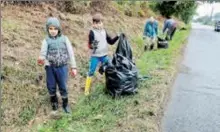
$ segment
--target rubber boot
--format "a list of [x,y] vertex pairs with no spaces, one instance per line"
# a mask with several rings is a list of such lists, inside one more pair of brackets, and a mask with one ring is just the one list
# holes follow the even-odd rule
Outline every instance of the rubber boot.
[[68,98],[62,98],[63,103],[62,106],[65,113],[71,113],[70,106],[69,108],[68,102]]
[[148,49],[147,45],[144,46],[144,51],[147,51]]
[[55,96],[50,96],[51,106],[52,106],[52,110],[55,111],[58,109],[58,100],[57,95],[53,95]]
[[89,95],[90,91],[91,79],[91,77],[87,76],[85,88],[84,94],[87,95],[85,96]]

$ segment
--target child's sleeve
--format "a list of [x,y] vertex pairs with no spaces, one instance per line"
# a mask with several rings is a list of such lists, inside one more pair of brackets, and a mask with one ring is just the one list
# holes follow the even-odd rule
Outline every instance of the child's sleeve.
[[90,30],[88,37],[88,46],[91,50],[92,48],[92,42],[93,42],[95,38],[94,39],[94,34],[92,30]]
[[75,56],[74,55],[73,49],[71,43],[68,38],[67,36],[66,38],[66,44],[68,52],[69,55],[71,68],[76,68]]
[[106,39],[109,44],[112,45],[119,39],[119,36],[117,36],[113,38],[110,37],[106,31]]
[[144,31],[143,36],[149,36],[148,33],[148,32],[147,29],[148,31],[147,25],[148,27],[148,22],[146,22],[144,26]]
[[45,60],[46,58],[48,47],[48,45],[45,39],[42,41],[42,44],[40,54],[39,59]]

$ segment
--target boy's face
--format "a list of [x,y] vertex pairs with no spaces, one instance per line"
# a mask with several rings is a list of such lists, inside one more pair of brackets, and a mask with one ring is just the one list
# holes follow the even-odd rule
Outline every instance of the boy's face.
[[57,36],[58,32],[58,29],[57,28],[53,26],[49,26],[49,34],[53,37]]
[[93,25],[94,27],[99,28],[103,28],[103,22],[101,21],[97,22],[94,22]]

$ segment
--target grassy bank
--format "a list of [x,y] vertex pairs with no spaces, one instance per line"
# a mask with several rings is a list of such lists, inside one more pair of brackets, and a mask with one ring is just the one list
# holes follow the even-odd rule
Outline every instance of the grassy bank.
[[183,45],[189,34],[189,30],[185,30],[183,31],[178,31],[175,35],[174,39],[170,42],[169,49],[164,50],[160,50],[148,52],[143,52],[143,42],[141,37],[136,37],[132,39],[131,43],[137,53],[134,53],[136,58],[136,63],[140,73],[140,75],[145,75],[150,76],[150,79],[143,81],[139,81],[139,93],[133,96],[123,97],[119,99],[113,99],[109,96],[104,94],[104,84],[102,83],[97,84],[90,96],[86,97],[82,95],[79,98],[75,106],[73,106],[73,111],[71,116],[63,115],[61,119],[57,120],[52,120],[48,122],[43,123],[37,126],[35,126],[34,131],[47,132],[98,132],[104,132],[141,131],[156,132],[160,131],[160,124],[161,114],[163,110],[163,105],[166,98],[169,94],[169,86],[172,82],[176,71],[177,59],[181,52]]
[[[1,129],[5,132],[30,132],[32,128],[35,131],[104,131],[147,131],[158,131],[161,106],[167,91],[168,85],[173,76],[173,72],[175,68],[170,66],[175,66],[173,58],[179,53],[179,47],[186,34],[180,32],[176,34],[175,39],[172,43],[169,50],[161,50],[143,53],[143,45],[142,36],[137,34],[142,34],[144,25],[148,17],[153,16],[159,21],[159,29],[162,29],[164,18],[156,12],[152,11],[149,7],[150,2],[138,2],[132,3],[128,1],[121,3],[106,1],[91,4],[82,1],[82,3],[77,2],[77,10],[73,2],[61,4],[40,2],[35,4],[25,5],[27,6],[13,4],[5,5],[2,9],[2,26],[3,30],[2,49],[3,53],[2,74],[2,120]],[[87,43],[88,33],[91,26],[91,13],[97,9],[101,9],[105,16],[104,21],[105,28],[112,37],[121,31],[127,34],[132,46],[135,60],[141,75],[151,76],[152,79],[140,82],[139,91],[137,95],[114,100],[103,93],[104,83],[103,76],[97,74],[93,79],[92,94],[88,98],[83,97],[83,92],[88,65],[89,57]],[[44,36],[45,24],[46,20],[51,13],[61,20],[62,27],[64,34],[68,36],[73,46],[78,68],[78,75],[74,78],[68,78],[69,103],[73,110],[73,115],[69,116],[65,116],[57,121],[50,118],[51,107],[45,80],[45,70],[36,63]],[[109,46],[109,54],[113,53],[117,45]],[[184,26],[181,21],[177,19],[178,23],[178,29]],[[60,107],[62,102],[59,100]],[[68,8],[68,12],[64,10]],[[67,8],[70,5],[74,5]]]

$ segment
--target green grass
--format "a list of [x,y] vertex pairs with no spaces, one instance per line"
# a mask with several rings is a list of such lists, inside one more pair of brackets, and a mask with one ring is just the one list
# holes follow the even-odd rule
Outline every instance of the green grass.
[[28,122],[29,121],[33,118],[35,114],[34,114],[36,110],[35,109],[34,105],[30,106],[32,107],[24,107],[22,111],[20,111],[19,116],[20,121],[18,123],[21,125],[26,125]]
[[[100,132],[98,131],[106,132],[116,130],[121,121],[122,121],[128,116],[134,114],[134,117],[141,118],[148,125],[142,124],[137,125],[136,128],[132,128],[132,130],[137,131],[147,130],[152,131],[156,129],[150,126],[152,120],[150,118],[156,114],[158,114],[154,107],[161,107],[157,105],[157,100],[161,99],[161,93],[150,94],[155,90],[151,87],[158,84],[162,82],[163,77],[153,73],[156,72],[161,71],[169,71],[173,67],[173,63],[176,59],[179,54],[180,54],[180,50],[187,37],[189,33],[189,30],[185,31],[178,31],[175,35],[174,39],[171,41],[169,49],[164,50],[164,49],[148,52],[140,52],[143,48],[143,42],[140,37],[137,37],[131,41],[137,43],[135,51],[139,50],[139,52],[133,53],[137,56],[140,55],[136,62],[138,68],[141,75],[151,75],[152,79],[145,81],[140,82],[139,89],[139,94],[133,96],[123,97],[117,99],[113,99],[109,96],[103,93],[104,85],[97,83],[96,89],[94,91],[90,96],[86,97],[84,95],[80,96],[79,100],[72,110],[73,110],[72,115],[64,115],[61,119],[57,120],[52,120],[44,124],[36,126],[37,131],[42,132],[93,132]],[[148,106],[141,105],[147,102],[150,105]],[[127,126],[128,128],[132,126]],[[166,91],[169,89],[165,89]]]

